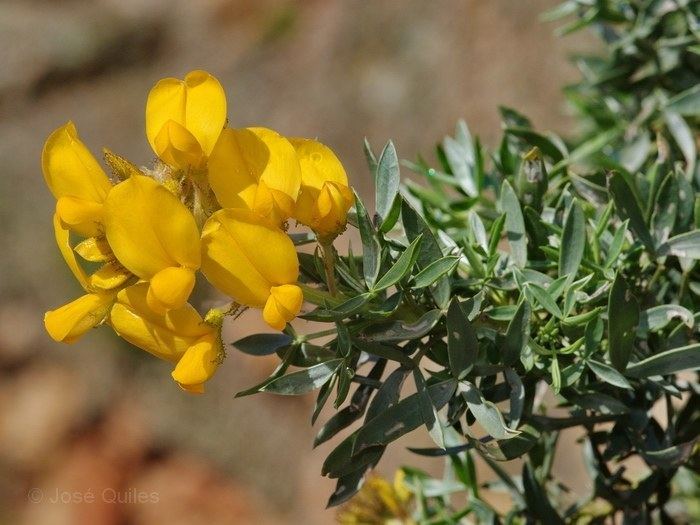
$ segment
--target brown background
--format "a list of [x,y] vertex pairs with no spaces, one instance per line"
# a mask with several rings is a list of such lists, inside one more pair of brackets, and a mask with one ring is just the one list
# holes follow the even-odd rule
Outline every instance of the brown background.
[[[103,144],[143,165],[153,160],[144,135],[144,104],[149,87],[162,76],[183,76],[189,69],[205,68],[219,78],[227,91],[231,126],[263,125],[294,136],[315,136],[336,150],[359,192],[368,195],[369,181],[360,146],[365,135],[378,150],[388,138],[394,139],[401,157],[413,159],[419,151],[432,158],[433,145],[462,118],[490,145],[498,135],[497,104],[513,105],[530,116],[540,129],[568,132],[571,124],[565,112],[559,87],[577,77],[567,60],[568,53],[591,45],[587,38],[556,39],[553,25],[538,22],[538,14],[557,3],[550,0],[431,0],[315,1],[171,0],[5,0],[0,3],[0,397],[0,522],[41,524],[102,523],[174,524],[285,523],[323,524],[333,522],[333,512],[322,510],[333,483],[320,477],[320,466],[331,445],[311,451],[310,400],[263,395],[235,400],[232,394],[261,380],[275,364],[273,359],[253,359],[232,351],[203,397],[188,396],[171,383],[168,366],[119,341],[104,327],[71,347],[53,343],[43,331],[42,313],[77,296],[81,292],[60,259],[51,232],[52,199],[41,178],[40,153],[47,134],[71,118],[86,143],[98,155]],[[442,462],[418,460],[405,451],[405,444],[426,442],[419,433],[399,442],[378,469],[389,476],[401,462],[415,462],[438,473]],[[253,312],[227,328],[226,340],[232,341],[255,329],[258,317]],[[57,490],[68,493],[69,503],[50,503]],[[77,502],[90,488],[97,503]],[[201,296],[203,308],[217,299]],[[109,503],[118,497],[127,503]]]

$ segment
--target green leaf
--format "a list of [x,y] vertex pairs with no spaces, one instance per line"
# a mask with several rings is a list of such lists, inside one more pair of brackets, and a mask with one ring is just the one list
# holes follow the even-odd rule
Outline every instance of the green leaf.
[[448,349],[448,355],[451,373],[456,379],[460,379],[466,375],[474,364],[478,355],[478,341],[475,331],[462,308],[458,298],[455,297],[451,302],[447,313],[446,320],[448,339],[447,343]]
[[694,316],[692,312],[686,308],[679,305],[660,305],[646,310],[641,315],[638,329],[641,334],[645,334],[650,331],[655,332],[659,331],[666,327],[674,318],[679,318],[691,330],[694,325]]
[[697,155],[697,151],[695,143],[695,137],[687,123],[680,114],[665,110],[664,115],[668,129],[682,153],[686,161],[686,167],[685,172],[688,176],[692,176],[695,171],[695,166]]
[[622,250],[628,227],[629,221],[625,220],[617,229],[610,243],[604,265],[605,268],[610,268],[618,259]]
[[566,276],[573,281],[579,269],[583,255],[586,241],[585,218],[581,207],[576,199],[573,199],[565,220],[561,241],[561,248],[559,260],[559,276]]
[[540,432],[530,425],[524,425],[519,428],[520,434],[506,440],[499,440],[494,443],[484,443],[478,440],[468,437],[470,444],[487,457],[497,461],[509,461],[521,457],[531,449],[538,441],[540,436]]
[[700,343],[673,349],[652,356],[637,363],[630,365],[625,372],[625,375],[636,378],[642,378],[673,374],[682,371],[691,371],[700,369]]
[[595,411],[607,415],[615,415],[629,413],[629,408],[623,402],[609,395],[596,392],[587,392],[582,394],[576,394],[567,396],[568,401],[582,408]]
[[412,289],[420,289],[430,286],[443,276],[452,272],[459,262],[459,256],[446,256],[435,261],[427,266],[417,274],[413,279]]
[[452,172],[460,187],[468,196],[474,197],[478,195],[479,191],[474,175],[474,151],[469,131],[464,121],[459,121],[457,127],[456,136],[457,140],[447,136],[443,141],[442,147]]
[[545,155],[551,158],[554,163],[559,162],[563,159],[564,155],[563,153],[555,143],[547,137],[529,128],[511,127],[505,129],[505,133],[515,136],[524,140],[532,146],[539,148]]
[[400,281],[415,265],[418,254],[417,250],[420,245],[423,235],[419,235],[403,252],[394,264],[379,280],[373,288],[373,292],[377,292],[386,289]]
[[642,212],[642,209],[636,196],[636,192],[621,173],[613,172],[608,175],[607,183],[609,191],[612,195],[619,216],[623,219],[629,219],[629,224],[633,231],[651,253],[655,253],[655,246]]
[[[424,423],[423,416],[421,409],[422,395],[418,393],[409,396],[385,410],[369,421],[360,429],[353,445],[353,456],[366,448],[381,445],[386,445],[420,426]],[[438,410],[444,406],[452,396],[456,386],[453,380],[448,380],[428,387],[427,391],[434,406]]]
[[[410,204],[404,200],[402,207],[402,221],[408,240],[412,242],[420,235],[422,235],[422,239],[417,261],[418,267],[422,269],[426,267],[435,261],[443,257],[441,248],[426,222]],[[446,308],[450,298],[450,285],[448,277],[441,277],[431,289],[431,294],[440,308]]]
[[376,211],[382,220],[386,219],[389,215],[399,190],[400,178],[400,171],[398,157],[393,142],[389,141],[385,146],[378,161],[376,171]]
[[695,259],[700,259],[700,230],[694,230],[692,231],[680,234],[673,237],[659,247],[659,255],[673,255],[673,256]]
[[393,371],[386,379],[373,398],[367,411],[365,421],[367,422],[373,419],[377,416],[398,403],[402,387],[409,372],[409,369],[401,367]]
[[527,283],[523,288],[524,293],[528,294],[528,292],[535,298],[538,303],[550,313],[559,319],[563,317],[563,315],[555,300],[551,296],[545,289],[538,285],[533,283]]
[[622,374],[621,374],[614,368],[604,363],[592,360],[588,360],[587,363],[588,367],[603,381],[620,388],[628,389],[632,389],[632,387]]
[[558,360],[555,354],[552,358],[550,368],[551,382],[552,390],[557,396],[560,392],[562,384],[562,378]]
[[635,330],[639,322],[639,303],[628,287],[622,275],[617,273],[609,294],[608,313],[609,352],[611,361],[614,367],[621,371],[625,370],[634,345]]
[[438,309],[428,311],[424,314],[416,321],[412,323],[404,321],[397,321],[393,322],[388,325],[380,325],[359,337],[360,341],[392,342],[398,342],[420,338],[427,334],[435,326],[442,316],[442,312]]
[[373,226],[367,211],[358,195],[355,193],[355,198],[357,214],[358,224],[363,247],[363,272],[366,283],[369,288],[373,287],[375,283],[379,273],[381,262],[381,250],[376,231]]
[[651,221],[651,227],[658,245],[667,241],[674,227],[678,211],[679,193],[675,172],[670,172],[664,179],[658,192],[655,201],[654,209]]
[[564,525],[564,522],[549,501],[545,487],[536,479],[534,470],[531,466],[528,460],[523,466],[522,479],[525,499],[527,504],[527,514],[539,519],[531,521],[541,523],[545,523],[549,525]]
[[618,137],[622,135],[623,129],[615,127],[599,133],[592,138],[580,145],[570,153],[568,157],[559,162],[552,168],[552,172],[555,172],[570,164],[579,162],[587,158],[596,153],[606,146],[615,141]]
[[665,109],[672,112],[685,116],[696,117],[700,116],[700,85],[697,85],[680,93],[669,99],[666,104]]
[[251,355],[259,356],[270,355],[276,352],[292,343],[293,338],[283,333],[268,333],[264,334],[254,334],[235,341],[232,345],[242,352]]
[[524,268],[527,262],[527,239],[522,211],[516,195],[513,189],[506,179],[504,180],[501,189],[500,205],[501,209],[506,215],[505,224],[505,228],[513,262],[517,267]]
[[503,362],[507,365],[512,365],[517,362],[529,339],[530,329],[530,316],[531,312],[529,304],[526,300],[521,300],[515,313],[508,326],[503,344]]
[[274,380],[262,387],[261,391],[284,395],[298,395],[307,393],[319,387],[331,378],[343,361],[343,359],[333,359],[300,371],[285,375]]
[[512,429],[507,426],[502,415],[494,403],[486,400],[478,388],[468,381],[462,381],[459,385],[458,389],[476,420],[484,429],[489,435],[498,440],[510,439],[520,434],[520,432]]

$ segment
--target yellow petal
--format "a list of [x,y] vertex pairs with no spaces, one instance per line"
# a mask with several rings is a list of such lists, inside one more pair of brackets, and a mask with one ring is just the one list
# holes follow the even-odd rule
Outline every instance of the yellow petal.
[[56,213],[53,218],[54,232],[58,247],[67,265],[84,290],[88,291],[88,286],[89,277],[85,271],[77,260],[75,253],[70,244],[70,230],[65,227]]
[[113,261],[103,265],[102,267],[91,275],[89,279],[89,284],[92,289],[103,290],[111,290],[124,284],[132,275],[122,267],[122,265],[115,261]]
[[177,364],[172,373],[173,379],[183,388],[191,392],[201,393],[204,391],[203,384],[214,375],[219,365],[222,351],[216,337],[211,336],[207,336],[197,342],[187,350]]
[[119,291],[117,301],[110,313],[109,320],[116,333],[134,345],[158,357],[176,363],[190,346],[203,337],[212,333],[212,328],[203,322],[202,318],[192,306],[187,304],[180,308],[161,313],[152,311],[147,304],[148,283],[139,283]]
[[158,311],[182,307],[187,301],[195,285],[195,275],[193,271],[189,269],[180,267],[170,267],[162,270],[151,278],[147,298],[148,303],[151,308]]
[[209,182],[221,205],[227,208],[241,208],[254,209],[259,182],[264,182],[268,189],[284,194],[286,201],[278,197],[273,212],[274,222],[279,224],[288,217],[291,210],[290,206],[283,207],[285,202],[296,202],[301,182],[301,172],[294,148],[288,140],[272,130],[264,128],[247,128],[245,129],[227,129],[223,131],[220,138],[209,159]]
[[289,140],[294,146],[299,158],[302,174],[302,184],[300,194],[296,204],[295,217],[299,222],[312,228],[321,236],[335,236],[345,228],[347,212],[352,204],[352,193],[348,187],[348,181],[346,173],[340,161],[330,148],[314,140],[294,138]]
[[113,258],[113,254],[105,237],[102,236],[98,237],[91,237],[77,244],[74,249],[84,260],[91,262],[105,262]]
[[70,229],[83,236],[94,236],[100,234],[103,215],[103,203],[70,196],[65,196],[58,199],[56,206],[56,211],[63,223],[70,227]]
[[270,291],[270,296],[265,305],[263,312],[263,319],[273,328],[279,330],[283,330],[287,323],[294,319],[299,312],[303,302],[303,294],[300,288],[295,285],[287,285],[272,287]]
[[348,180],[347,175],[342,164],[335,154],[330,148],[319,142],[311,139],[295,138],[290,138],[289,140],[294,147],[300,163],[302,180],[301,184],[306,187],[310,187],[320,190],[323,185],[326,181],[336,182],[346,186],[348,185]]
[[110,189],[111,185],[106,175],[95,159],[79,138],[75,126],[71,121],[54,131],[48,138],[45,144],[42,155],[42,167],[45,180],[53,195],[58,199],[62,197],[72,197],[97,203],[103,202]]
[[334,182],[326,181],[319,194],[315,205],[312,210],[312,218],[310,226],[321,237],[335,237],[345,229],[347,221],[347,213],[353,202],[353,195],[351,190],[346,186]]
[[156,136],[154,142],[154,148],[156,153],[161,160],[173,167],[185,170],[189,167],[199,169],[203,167],[206,158],[202,150],[201,146],[193,135],[184,127],[180,124],[170,119],[161,129],[161,130]]
[[207,279],[218,289],[242,304],[253,307],[262,308],[268,299],[272,287],[296,282],[298,275],[298,260],[294,245],[287,235],[280,229],[259,222],[253,214],[244,210],[223,209],[212,215],[205,225],[202,238],[202,270]]
[[225,93],[218,80],[205,71],[192,71],[186,75],[184,80],[169,78],[161,80],[154,86],[149,94],[146,107],[146,133],[149,142],[157,155],[156,138],[166,123],[171,120],[186,128],[196,138],[205,156],[210,154],[225,124],[227,111]]
[[87,294],[55,310],[47,312],[44,319],[45,328],[51,337],[57,342],[71,343],[75,341],[88,331],[102,322],[114,300],[114,296],[107,294]]
[[182,266],[196,271],[200,264],[199,234],[194,218],[187,208],[171,193],[152,179],[142,176],[134,176],[112,188],[105,205],[105,227],[107,239],[117,259],[129,270],[142,279],[149,279],[165,268]]

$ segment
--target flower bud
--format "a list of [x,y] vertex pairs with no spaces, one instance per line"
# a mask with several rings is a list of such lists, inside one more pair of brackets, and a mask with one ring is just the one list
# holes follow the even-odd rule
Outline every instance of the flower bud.
[[301,223],[312,228],[321,239],[333,239],[345,230],[347,219],[347,213],[353,202],[352,192],[348,186],[347,176],[341,163],[330,148],[313,139],[289,139],[295,148],[300,162],[302,177],[302,184],[295,211],[295,218]]
[[260,223],[252,212],[245,210],[223,209],[212,215],[204,226],[202,238],[202,271],[210,283],[242,305],[263,309],[263,317],[270,326],[280,330],[300,312],[303,298],[301,289],[295,285],[298,275],[298,259],[293,243],[283,231],[266,223]]
[[218,80],[205,71],[192,71],[185,76],[184,80],[169,78],[162,79],[150,91],[146,106],[146,132],[148,140],[155,153],[162,161],[176,169],[199,169],[203,167],[208,156],[212,151],[225,124],[226,118],[226,99],[224,91]]

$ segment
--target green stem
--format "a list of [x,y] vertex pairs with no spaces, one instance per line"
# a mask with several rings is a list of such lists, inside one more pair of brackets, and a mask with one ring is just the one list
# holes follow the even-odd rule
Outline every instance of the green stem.
[[329,292],[333,297],[337,295],[337,290],[334,267],[335,263],[335,255],[332,243],[320,241],[319,243],[321,248],[325,274]]

